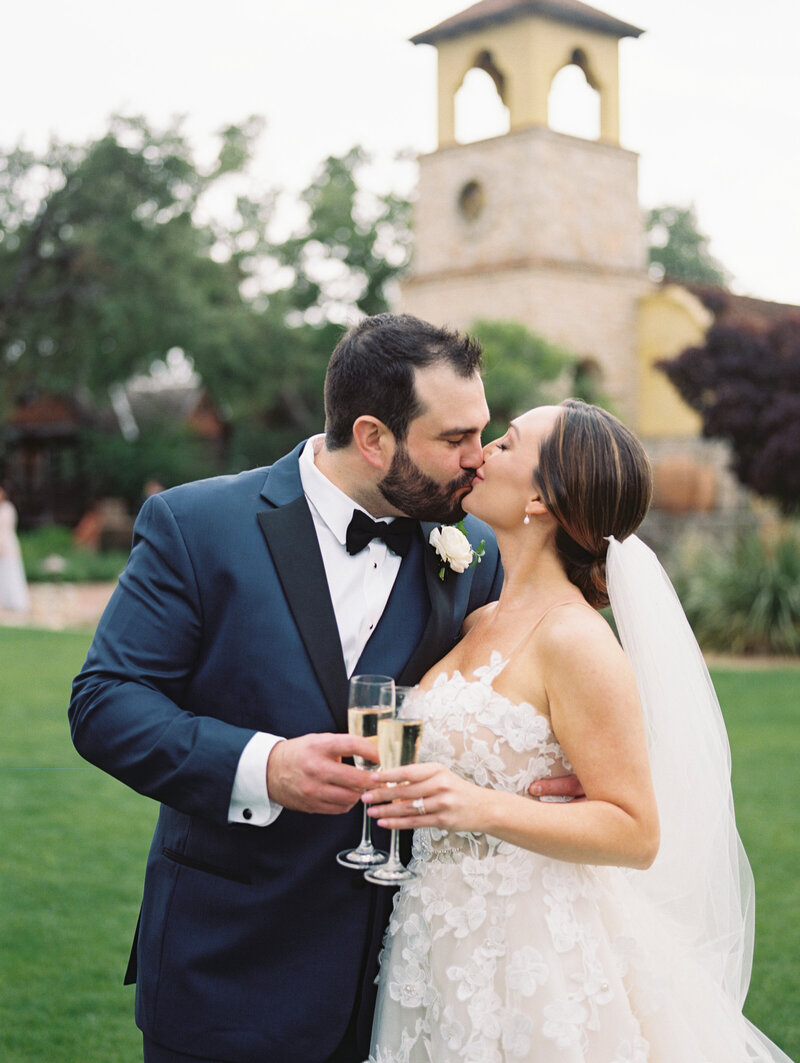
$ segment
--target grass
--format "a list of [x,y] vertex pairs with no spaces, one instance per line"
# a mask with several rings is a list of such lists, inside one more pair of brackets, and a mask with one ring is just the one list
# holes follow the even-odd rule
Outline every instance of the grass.
[[80,667],[89,642],[88,635],[7,629],[0,630],[0,716],[4,741],[0,753],[0,807],[4,842],[0,850],[0,1058],[6,1063],[129,1063],[141,1060],[141,1039],[132,1022],[133,992],[121,985],[139,902],[144,861],[155,816],[155,806],[81,760],[71,747],[66,716],[70,679]]
[[735,802],[739,831],[752,865],[756,887],[756,936],[753,975],[744,1014],[782,1047],[792,1059],[800,1059],[800,967],[796,959],[800,952],[800,932],[798,874],[800,867],[800,774],[796,768],[800,740],[800,669],[777,668],[748,670],[714,670],[713,676],[731,740]]
[[[146,852],[155,817],[155,805],[80,760],[70,744],[66,716],[70,680],[80,666],[89,642],[88,635],[0,628],[0,813],[4,827],[0,858],[0,1058],[5,1063],[137,1063],[141,1058],[140,1037],[133,1024],[133,990],[121,985],[138,908]],[[715,679],[731,737],[739,827],[754,869],[758,897],[755,965],[746,1014],[793,1058],[800,1058],[800,921],[797,916],[797,870],[800,860],[796,810],[800,805],[800,776],[795,767],[800,731],[800,670],[777,668],[718,668]]]

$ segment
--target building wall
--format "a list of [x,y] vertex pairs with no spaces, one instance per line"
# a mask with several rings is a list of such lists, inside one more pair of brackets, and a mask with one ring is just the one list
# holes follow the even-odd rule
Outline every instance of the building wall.
[[602,372],[602,386],[624,418],[634,424],[637,414],[636,380],[637,376],[636,330],[638,302],[647,282],[635,277],[621,277],[597,272],[577,273],[540,264],[481,272],[455,273],[418,283],[413,280],[403,285],[399,309],[435,323],[466,329],[478,318],[515,320],[581,356],[596,361]]
[[655,289],[642,298],[638,318],[638,409],[637,430],[646,437],[695,438],[703,427],[700,416],[684,403],[663,372],[655,367],[659,360],[675,357],[688,347],[703,344],[706,331],[713,322],[713,316],[688,290],[676,285],[670,285],[665,288]]
[[[414,219],[415,249],[413,272],[415,279],[454,268],[490,268],[514,260],[543,259],[566,264],[644,274],[646,266],[646,242],[638,194],[638,156],[624,149],[535,127],[474,143],[447,148],[420,158],[420,178]],[[482,192],[483,207],[475,217],[466,216],[459,206],[459,195],[468,183],[476,181]]]
[[[637,324],[639,299],[653,288],[645,272],[645,240],[637,190],[637,156],[621,148],[584,140],[536,127],[481,142],[441,150],[420,159],[420,181],[414,221],[415,251],[411,275],[401,287],[399,309],[432,321],[466,329],[477,317],[517,320],[582,357],[595,360],[603,372],[603,386],[627,419],[637,415]],[[467,213],[460,204],[465,187],[478,188],[478,199]]]

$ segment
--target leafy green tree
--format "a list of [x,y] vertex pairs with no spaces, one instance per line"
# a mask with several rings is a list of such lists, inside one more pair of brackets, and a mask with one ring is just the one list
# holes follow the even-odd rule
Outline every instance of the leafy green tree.
[[86,429],[81,433],[79,441],[82,459],[82,476],[87,502],[110,497],[123,499],[134,514],[142,502],[143,485],[150,479],[156,479],[165,487],[207,476],[214,465],[202,443],[191,435],[186,426],[173,423],[152,424],[134,440],[128,441],[120,435],[94,429]]
[[[189,351],[199,367],[225,357],[225,348],[243,338],[251,314],[240,292],[243,253],[235,246],[241,234],[234,226],[225,233],[229,245],[221,255],[219,234],[194,220],[201,198],[226,175],[244,166],[258,126],[255,122],[223,131],[218,158],[207,172],[200,171],[178,126],[156,134],[140,119],[113,118],[104,137],[80,148],[54,143],[40,158],[19,148],[0,159],[0,340],[5,406],[25,388],[103,397],[110,385],[147,370],[173,346]],[[221,332],[233,332],[222,345]]]
[[646,223],[649,240],[649,263],[651,271],[656,276],[678,281],[706,283],[726,288],[730,277],[725,267],[714,258],[709,249],[709,238],[698,230],[698,221],[694,207],[682,208],[675,206],[665,206],[649,210]]
[[220,131],[218,154],[209,167],[199,167],[179,123],[155,132],[143,119],[114,117],[102,138],[78,147],[55,142],[39,156],[20,147],[0,157],[0,417],[23,395],[46,391],[81,398],[84,406],[107,404],[109,388],[147,371],[174,347],[183,350],[232,426],[232,465],[251,464],[274,458],[287,444],[323,425],[322,381],[327,360],[346,323],[388,307],[389,286],[408,258],[408,203],[393,194],[370,194],[362,177],[371,163],[361,148],[326,160],[300,199],[306,217],[287,240],[276,241],[271,234],[278,196],[273,190],[256,196],[238,195],[224,220],[210,215],[209,200],[242,181],[263,123],[255,118]]
[[274,249],[278,260],[292,271],[292,281],[284,290],[290,305],[302,313],[305,322],[316,325],[331,321],[346,321],[355,309],[369,316],[389,309],[389,290],[391,283],[407,262],[411,238],[408,200],[393,194],[368,194],[361,177],[370,164],[370,157],[357,145],[342,157],[328,157],[300,198],[307,211],[306,221],[295,235]]
[[567,396],[607,404],[583,362],[576,355],[536,334],[520,323],[514,321],[477,319],[469,329],[481,342],[484,354],[484,383],[492,418],[485,432],[485,440],[494,439],[506,431],[509,421],[522,412],[534,406],[556,402]]
[[371,315],[389,310],[392,286],[407,264],[411,240],[409,201],[391,192],[373,193],[368,190],[371,158],[358,146],[341,156],[326,158],[299,199],[305,215],[288,239],[268,245],[269,259],[279,267],[255,304],[269,308],[257,321],[258,349],[269,351],[270,368],[240,379],[247,384],[237,397],[243,415],[234,418],[234,460],[244,464],[263,459],[264,447],[271,456],[281,453],[301,437],[320,430],[325,420],[322,396],[324,376],[329,356],[347,326],[364,314]]

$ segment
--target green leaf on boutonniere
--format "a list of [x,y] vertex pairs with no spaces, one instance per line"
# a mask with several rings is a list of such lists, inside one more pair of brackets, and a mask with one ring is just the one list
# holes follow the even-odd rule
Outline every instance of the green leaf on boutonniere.
[[[477,547],[472,547],[473,555],[473,559],[469,567],[472,568],[476,566],[481,560],[485,552],[485,540],[482,539]],[[467,534],[464,525],[463,519],[455,525],[466,537]],[[444,576],[440,574],[440,578],[444,579]]]

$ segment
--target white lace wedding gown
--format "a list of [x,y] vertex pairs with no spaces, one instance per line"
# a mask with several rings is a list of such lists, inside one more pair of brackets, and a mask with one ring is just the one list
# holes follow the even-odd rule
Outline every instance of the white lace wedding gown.
[[[412,866],[419,876],[399,891],[384,943],[370,1062],[377,1063],[744,1063],[787,1058],[746,1021],[695,961],[688,961],[679,930],[648,902],[636,882],[645,872],[568,863],[545,857],[486,835],[425,829],[415,831]],[[546,718],[528,704],[514,705],[491,685],[506,663],[495,652],[489,665],[476,671],[474,680],[442,674],[425,696],[421,759],[439,762],[480,785],[525,795],[532,781],[571,770]]]

